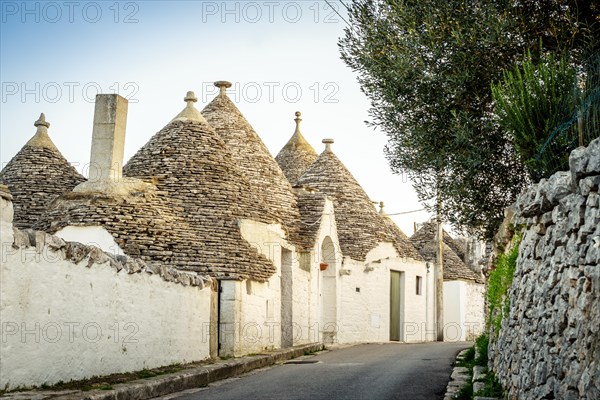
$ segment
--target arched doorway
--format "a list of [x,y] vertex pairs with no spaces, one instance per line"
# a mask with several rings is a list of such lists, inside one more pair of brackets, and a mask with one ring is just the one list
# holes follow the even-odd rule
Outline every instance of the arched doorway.
[[320,251],[319,278],[319,309],[320,321],[319,330],[322,334],[321,337],[323,342],[330,344],[336,341],[337,331],[337,284],[336,279],[337,275],[336,252],[334,244],[331,238],[328,236],[323,240]]

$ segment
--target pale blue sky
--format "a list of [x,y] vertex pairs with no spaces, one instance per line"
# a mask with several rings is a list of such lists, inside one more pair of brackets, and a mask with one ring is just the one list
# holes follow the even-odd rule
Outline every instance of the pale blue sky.
[[[302,132],[319,153],[322,149],[321,138],[330,137],[336,139],[333,149],[374,201],[385,200],[387,212],[394,213],[421,208],[407,178],[391,174],[383,152],[386,136],[365,126],[369,103],[357,84],[355,75],[340,59],[337,42],[345,24],[323,1],[173,1],[41,2],[1,1],[0,74],[1,82],[0,137],[2,166],[9,161],[35,132],[33,123],[43,111],[51,125],[49,133],[64,156],[81,170],[89,160],[94,97],[97,92],[117,92],[130,99],[125,154],[126,160],[184,107],[183,97],[188,90],[196,91],[199,110],[217,94],[212,82],[216,80],[230,80],[238,90],[229,94],[275,156],[294,131],[294,111],[302,111]],[[412,222],[427,219],[427,212],[393,218],[408,235],[412,234]],[[331,0],[342,14],[344,9],[340,2]]]

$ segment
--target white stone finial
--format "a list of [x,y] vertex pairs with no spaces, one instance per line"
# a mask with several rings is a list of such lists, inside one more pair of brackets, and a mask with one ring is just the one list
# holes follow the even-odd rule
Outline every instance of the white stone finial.
[[386,215],[385,211],[384,210],[384,202],[382,201],[378,203],[380,208],[379,213],[381,215]]
[[296,111],[295,114],[296,118],[294,120],[296,124],[295,132],[299,132],[300,131],[299,126],[300,128],[300,122],[303,120],[299,117],[301,116],[301,112],[300,111]]
[[37,128],[36,132],[30,140],[25,145],[36,147],[41,147],[51,149],[57,151],[58,150],[51,140],[48,134],[48,129],[50,125],[45,118],[45,114],[41,113],[39,118],[34,122],[34,126]]
[[194,103],[198,101],[198,100],[193,91],[188,91],[184,99],[186,103],[186,107],[170,122],[177,121],[193,121],[202,123],[206,123],[205,119],[197,109],[195,108]]
[[49,128],[50,124],[51,123],[46,122],[45,115],[44,113],[41,113],[39,118],[36,122],[35,120],[34,126],[39,127],[44,126],[42,127]]
[[193,91],[188,91],[184,100],[187,104],[189,106],[193,106],[193,103],[197,102],[198,100]]
[[335,143],[334,142],[334,139],[328,138],[324,139],[323,138],[322,143],[326,144],[325,151],[331,151],[331,144]]
[[228,81],[218,81],[214,82],[214,85],[220,89],[220,96],[225,96],[226,94],[226,89],[231,87],[232,85],[232,83]]

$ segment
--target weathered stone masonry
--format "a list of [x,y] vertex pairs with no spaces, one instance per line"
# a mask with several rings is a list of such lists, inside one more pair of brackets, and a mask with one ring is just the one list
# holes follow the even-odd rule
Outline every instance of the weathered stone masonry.
[[521,195],[516,203],[514,221],[516,225],[525,224],[513,283],[509,291],[510,311],[504,319],[497,339],[490,347],[491,366],[508,392],[510,398],[527,399],[600,399],[600,196],[598,192],[600,181],[600,139],[595,139],[588,147],[575,149],[570,156],[570,171],[557,173],[548,179],[534,185]]

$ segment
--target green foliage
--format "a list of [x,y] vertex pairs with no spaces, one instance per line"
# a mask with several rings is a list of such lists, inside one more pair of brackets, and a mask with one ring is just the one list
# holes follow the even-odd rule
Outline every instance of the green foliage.
[[530,47],[535,54],[548,51],[572,51],[574,58],[579,57],[579,49],[589,45],[588,37],[598,35],[597,25],[590,27],[600,13],[600,9],[591,1],[527,0],[508,1],[500,0],[356,0],[348,6],[350,24],[339,44],[343,61],[357,73],[361,89],[371,101],[369,125],[380,128],[389,138],[386,153],[392,170],[397,173],[405,173],[410,177],[419,198],[430,210],[436,209],[439,199],[444,219],[456,227],[491,238],[503,219],[503,210],[514,201],[521,189],[528,183],[527,174],[509,135],[502,129],[493,113],[492,83],[501,80],[503,71],[518,62]]
[[503,398],[504,392],[502,386],[493,372],[488,371],[484,381],[485,385],[484,389],[481,390],[473,394],[475,395],[485,397],[490,397]]
[[474,347],[470,347],[465,354],[462,359],[461,359],[457,362],[457,366],[467,367],[468,368],[472,368],[474,364],[475,355],[475,351]]
[[[468,369],[470,378],[465,386],[464,386],[454,395],[453,399],[472,400],[475,395],[483,396],[483,394],[500,398],[503,396],[502,387],[493,372],[487,370],[489,337],[486,333],[475,339],[475,345],[466,352],[462,359],[458,360],[456,365],[460,367],[464,367]],[[477,365],[485,367],[487,372],[484,379],[482,380],[485,384],[485,388],[477,393],[473,393],[473,367]],[[478,355],[476,358],[476,352]]]
[[144,379],[145,379],[157,376],[158,374],[157,372],[150,370],[145,369],[140,371],[137,374],[139,378]]
[[496,264],[496,268],[491,272],[488,281],[487,297],[489,310],[488,317],[488,326],[494,326],[499,331],[503,317],[508,313],[509,301],[507,294],[512,283],[516,266],[516,262],[518,257],[519,247],[522,238],[522,234],[516,234],[512,240],[512,249],[507,253],[500,255]]
[[462,359],[457,362],[457,366],[461,366],[467,368],[472,379],[474,366],[482,366],[486,368],[486,373],[485,378],[479,380],[485,383],[484,389],[475,394],[473,390],[473,384],[471,379],[455,394],[454,399],[468,400],[472,400],[475,395],[484,396],[489,396],[502,398],[504,390],[491,370],[487,370],[488,360],[489,334],[482,334],[475,340],[475,345],[468,350]]
[[501,70],[491,66],[509,65],[513,59],[512,41],[504,33],[511,21],[498,15],[502,13],[493,1],[471,2],[460,0],[427,0],[411,1],[389,0],[364,0],[354,2],[350,9],[351,24],[340,44],[344,61],[358,73],[362,90],[371,100],[372,124],[382,129],[389,137],[386,153],[393,172],[408,174],[421,201],[432,210],[437,199],[441,200],[444,219],[457,227],[471,229],[475,234],[484,230],[490,238],[502,220],[504,208],[510,205],[525,183],[518,159],[489,112],[491,100],[490,82],[501,77]]
[[476,340],[475,346],[478,351],[478,356],[475,361],[475,364],[478,365],[487,367],[488,363],[489,334],[481,334]]
[[580,105],[550,133],[549,137],[539,150],[536,156],[536,163],[541,171],[536,178],[548,177],[558,170],[569,170],[569,153],[578,146],[586,146],[594,139],[600,136],[600,50],[599,50],[583,63],[583,71],[580,76],[580,81],[583,85]]
[[453,399],[460,400],[472,400],[473,398],[473,387],[471,383],[469,383],[464,386],[454,395]]
[[552,54],[542,57],[536,62],[528,51],[526,58],[522,64],[513,70],[504,72],[502,81],[492,86],[492,92],[495,103],[495,112],[498,117],[501,126],[512,135],[512,141],[532,178],[548,175],[544,165],[539,165],[537,158],[538,152],[553,130],[572,115],[576,111],[581,99],[581,91],[578,85],[578,75],[576,69],[566,56],[556,57]]

